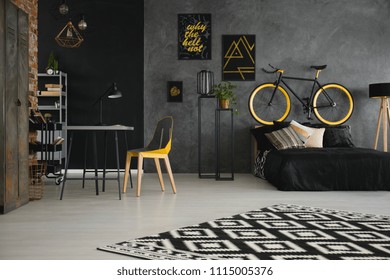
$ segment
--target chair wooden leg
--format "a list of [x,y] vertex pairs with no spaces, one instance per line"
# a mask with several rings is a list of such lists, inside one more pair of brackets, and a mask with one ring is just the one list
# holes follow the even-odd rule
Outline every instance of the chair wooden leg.
[[163,178],[162,174],[161,169],[159,158],[154,158],[155,163],[159,179],[161,187],[161,190],[164,191],[165,189]]
[[141,188],[142,172],[143,160],[143,156],[140,154],[138,157],[138,163],[137,186],[137,191],[136,196],[139,197],[141,192]]
[[168,156],[168,154],[165,158],[164,156],[164,160],[166,167],[170,180],[173,192],[174,193],[176,194],[176,188],[172,172],[170,162]]
[[127,153],[126,158],[125,171],[124,178],[123,189],[123,193],[126,193],[127,184],[128,182],[129,174],[131,159],[131,154],[129,153]]

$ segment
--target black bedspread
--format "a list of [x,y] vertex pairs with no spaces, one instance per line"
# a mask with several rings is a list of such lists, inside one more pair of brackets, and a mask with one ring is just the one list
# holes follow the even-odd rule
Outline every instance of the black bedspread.
[[390,153],[380,152],[372,149],[356,148],[307,148],[301,149],[273,150],[267,154],[264,169],[264,174],[267,180],[280,190],[287,191],[316,191],[339,190],[390,190]]

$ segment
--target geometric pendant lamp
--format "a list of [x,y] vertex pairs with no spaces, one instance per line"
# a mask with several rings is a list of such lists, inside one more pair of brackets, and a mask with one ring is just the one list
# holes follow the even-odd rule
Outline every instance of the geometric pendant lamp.
[[84,40],[76,29],[73,25],[71,21],[69,21],[59,33],[55,38],[56,41],[60,46],[68,48],[76,48],[80,46],[83,41]]

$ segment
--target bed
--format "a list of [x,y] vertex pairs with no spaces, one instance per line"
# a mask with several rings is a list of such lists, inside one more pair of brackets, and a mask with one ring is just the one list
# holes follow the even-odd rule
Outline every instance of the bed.
[[280,123],[272,126],[265,126],[251,129],[253,137],[254,165],[254,175],[267,180],[279,190],[284,191],[357,191],[390,190],[390,153],[381,152],[371,149],[355,147],[352,141],[349,126],[330,127],[318,125],[305,124],[306,126],[323,129],[322,147],[300,147],[277,149],[268,136],[274,132],[289,127],[290,123]]

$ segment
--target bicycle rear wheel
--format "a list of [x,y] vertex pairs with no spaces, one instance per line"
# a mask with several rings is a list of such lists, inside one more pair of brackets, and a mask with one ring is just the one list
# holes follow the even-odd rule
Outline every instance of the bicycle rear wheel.
[[351,94],[344,86],[337,84],[326,84],[315,93],[313,100],[313,107],[314,113],[319,121],[326,124],[331,125],[339,125],[347,121],[351,116],[353,111],[354,105],[353,98]]
[[[287,92],[284,88],[279,85],[277,88],[274,84],[270,83],[266,83],[258,86],[252,92],[250,96],[248,104],[250,113],[255,120],[262,124],[269,125],[273,125],[273,121],[282,121],[286,119],[290,111],[291,105],[290,98]],[[271,102],[272,95],[275,90],[275,93]]]

